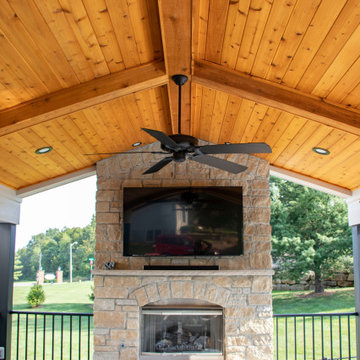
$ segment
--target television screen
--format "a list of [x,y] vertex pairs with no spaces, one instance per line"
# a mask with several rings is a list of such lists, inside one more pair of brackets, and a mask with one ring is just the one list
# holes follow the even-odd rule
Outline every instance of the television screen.
[[242,189],[238,187],[203,187],[199,188],[124,188],[124,256],[204,256],[241,255],[243,251],[243,222]]

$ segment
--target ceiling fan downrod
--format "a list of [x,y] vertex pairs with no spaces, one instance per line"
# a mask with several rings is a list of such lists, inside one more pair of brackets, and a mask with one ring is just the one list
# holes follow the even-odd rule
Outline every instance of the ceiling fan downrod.
[[179,87],[178,100],[178,134],[181,134],[181,86],[185,84],[187,82],[188,78],[186,75],[178,74],[172,76],[172,79],[177,86]]

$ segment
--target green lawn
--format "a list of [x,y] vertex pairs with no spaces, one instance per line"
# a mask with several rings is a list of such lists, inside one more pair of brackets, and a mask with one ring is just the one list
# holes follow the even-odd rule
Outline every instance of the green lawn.
[[273,310],[274,314],[308,313],[346,312],[355,312],[354,301],[354,292],[353,288],[342,288],[344,289],[328,290],[326,291],[325,295],[317,296],[309,296],[310,291],[273,291]]
[[[93,347],[93,335],[92,337],[93,326],[92,318],[84,317],[80,320],[78,316],[56,316],[54,317],[41,315],[31,316],[13,314],[13,320],[12,343],[12,359],[34,359],[46,359],[75,358],[88,359],[92,357]],[[46,297],[45,303],[39,307],[32,310],[26,302],[26,297],[32,284],[21,286],[15,286],[13,296],[13,309],[19,311],[52,312],[93,313],[92,304],[88,297],[91,291],[92,281],[78,283],[45,284],[44,289]],[[17,330],[18,324],[20,329],[19,333]]]
[[[294,317],[274,319],[274,360],[278,352],[278,359],[304,359],[304,353],[306,352],[306,359],[339,358],[348,358],[356,355],[355,332],[355,317],[341,316],[327,316],[322,319],[317,316],[313,317],[304,317],[296,318],[296,322]],[[273,306],[274,314],[317,313],[331,313],[354,312],[354,292],[352,288],[344,288],[346,289],[328,290],[324,295],[318,296],[309,296],[310,292],[301,291],[293,292],[273,292]],[[276,341],[276,332],[278,336]]]
[[32,310],[26,301],[26,297],[32,285],[32,284],[24,286],[15,286],[13,296],[13,309],[15,310],[57,312],[83,312],[85,313],[92,312],[92,303],[87,296],[90,294],[93,283],[89,281],[84,282],[78,282],[58,284],[44,284],[43,286],[46,298],[45,303],[40,307],[33,309]]

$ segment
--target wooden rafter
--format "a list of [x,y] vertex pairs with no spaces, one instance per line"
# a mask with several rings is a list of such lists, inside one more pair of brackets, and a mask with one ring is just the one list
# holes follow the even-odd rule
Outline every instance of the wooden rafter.
[[[167,73],[170,77],[175,74],[183,74],[190,77],[191,67],[191,0],[159,0],[159,12],[163,45],[164,57],[166,69]],[[182,133],[190,133],[191,106],[190,85],[190,80],[182,88],[182,111],[181,115],[182,121]],[[177,122],[178,116],[178,88],[170,79],[168,87],[170,110],[173,132],[177,134],[178,130]]]
[[111,100],[139,91],[156,87],[167,84],[168,78],[164,71],[164,62],[153,62],[128,70],[119,72],[106,76],[66,89],[53,93],[5,110],[0,112],[0,136],[8,134],[52,119],[60,116],[64,116],[77,111]]
[[243,98],[297,115],[356,135],[360,135],[360,113],[349,109],[324,102],[322,99],[292,90],[276,84],[256,79],[238,72],[224,68],[206,61],[196,61],[194,68],[194,73],[192,77],[192,81],[197,84]]

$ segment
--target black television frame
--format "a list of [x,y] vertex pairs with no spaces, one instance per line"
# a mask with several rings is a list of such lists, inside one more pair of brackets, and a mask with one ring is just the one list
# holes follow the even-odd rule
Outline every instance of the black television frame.
[[[217,257],[224,256],[242,256],[244,252],[244,234],[243,236],[244,226],[243,191],[242,187],[236,186],[193,186],[189,187],[123,187],[123,257],[194,257],[213,256]],[[240,213],[241,229],[238,233],[239,238],[238,242],[240,250],[236,253],[230,254],[204,254],[206,255],[198,254],[183,255],[135,254],[129,252],[129,243],[128,234],[126,228],[126,212],[130,209],[142,207],[150,201],[152,202],[165,197],[180,193],[189,192],[203,192],[216,195],[225,200],[240,205]]]

